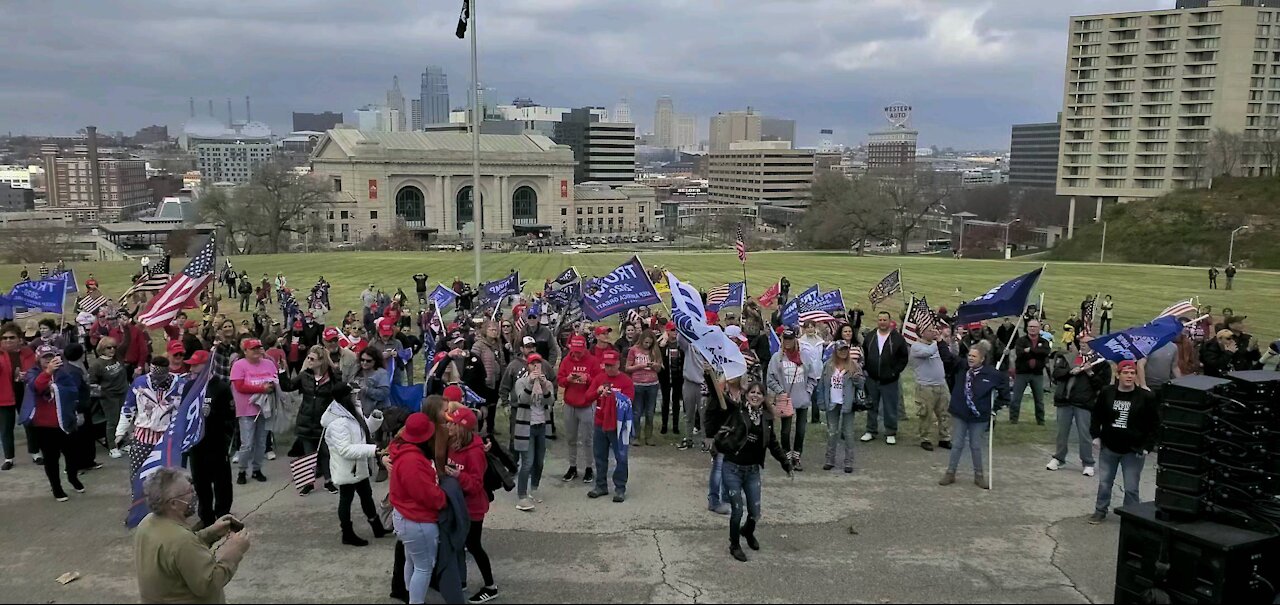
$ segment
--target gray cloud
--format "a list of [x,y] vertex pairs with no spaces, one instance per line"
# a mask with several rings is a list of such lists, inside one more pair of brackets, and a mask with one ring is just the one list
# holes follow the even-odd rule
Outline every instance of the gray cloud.
[[[1173,4],[1164,0],[1088,0],[1044,2],[1006,0],[479,0],[481,80],[505,102],[517,95],[558,106],[612,105],[625,94],[641,128],[650,128],[656,96],[672,95],[678,112],[698,114],[703,138],[709,114],[751,105],[771,115],[795,118],[802,143],[813,143],[819,128],[835,128],[844,142],[856,142],[882,123],[880,107],[896,100],[913,104],[922,144],[1004,147],[1011,122],[1051,120],[1061,104],[1067,18],[1073,14],[1157,8]],[[64,134],[91,122],[106,130],[130,131],[153,122],[178,127],[187,116],[187,97],[196,96],[198,114],[212,97],[218,115],[225,118],[227,96],[242,118],[244,95],[253,96],[254,117],[287,132],[290,111],[350,110],[384,100],[392,75],[399,75],[407,99],[417,96],[419,74],[428,62],[445,65],[455,105],[464,102],[470,44],[452,36],[460,1],[387,0],[358,4],[343,0],[222,0],[215,2],[144,0],[5,0],[7,17],[0,25],[5,54],[0,63],[0,131]]]

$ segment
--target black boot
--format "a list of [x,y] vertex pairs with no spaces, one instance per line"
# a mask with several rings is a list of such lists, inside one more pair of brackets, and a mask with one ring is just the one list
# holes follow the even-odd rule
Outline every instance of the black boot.
[[731,543],[729,552],[733,558],[741,562],[747,562],[749,559],[738,543]]
[[375,539],[386,537],[390,533],[382,524],[379,517],[372,517],[368,519],[370,525]]
[[741,534],[746,541],[748,547],[755,551],[760,551],[760,545],[754,534],[756,524],[755,519],[749,518],[742,527]]
[[346,525],[342,527],[342,543],[345,545],[360,547],[368,546],[369,542],[361,538],[355,533],[350,525]]

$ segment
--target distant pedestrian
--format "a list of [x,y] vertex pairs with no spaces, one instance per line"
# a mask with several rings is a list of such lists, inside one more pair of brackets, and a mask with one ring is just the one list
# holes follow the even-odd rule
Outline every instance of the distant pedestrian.
[[1209,289],[1217,289],[1217,278],[1219,274],[1219,270],[1215,266],[1211,266],[1208,271],[1209,283]]
[[1100,305],[1100,324],[1098,334],[1107,334],[1111,332],[1113,316],[1114,316],[1114,304],[1111,295],[1106,295]]
[[1234,264],[1228,264],[1224,272],[1227,280],[1226,283],[1226,290],[1233,290],[1233,281],[1236,274],[1237,270]]

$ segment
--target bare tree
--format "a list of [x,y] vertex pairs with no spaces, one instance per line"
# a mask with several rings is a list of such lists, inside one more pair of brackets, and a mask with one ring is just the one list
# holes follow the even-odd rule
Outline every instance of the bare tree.
[[1175,155],[1178,162],[1185,165],[1184,170],[1184,176],[1189,176],[1192,182],[1192,188],[1199,188],[1208,167],[1208,141],[1203,138],[1199,131],[1191,131],[1176,144],[1180,147]]
[[1220,127],[1214,131],[1209,139],[1207,149],[1209,164],[1213,176],[1232,176],[1236,175],[1246,148],[1244,137],[1240,134]]
[[867,175],[877,180],[880,191],[889,203],[889,207],[894,214],[893,233],[898,242],[900,256],[907,254],[909,239],[928,215],[945,210],[947,202],[953,197],[953,185],[943,174],[930,170],[917,170],[913,167],[904,167],[875,176]]
[[332,206],[331,194],[326,184],[308,175],[299,175],[276,163],[258,165],[250,182],[228,194],[218,189],[208,191],[201,201],[201,212],[205,219],[217,222],[239,240],[231,244],[244,253],[256,252],[277,253],[287,249],[292,238],[306,234],[316,226],[315,213],[326,210]]
[[887,210],[889,203],[877,183],[870,179],[850,180],[833,173],[820,175],[815,181],[811,191],[812,202],[802,221],[802,234],[806,245],[817,248],[835,248],[844,249],[853,244],[858,255],[864,254],[868,240],[887,236],[892,232],[891,223],[892,216]]
[[0,229],[0,262],[11,264],[43,262],[50,262],[62,259],[62,253],[68,248],[64,247],[74,233],[69,227],[23,227]]
[[1246,135],[1244,143],[1247,156],[1246,163],[1250,163],[1257,167],[1259,176],[1275,176],[1280,174],[1280,130],[1273,126],[1257,131],[1252,131]]
[[979,220],[996,221],[1004,221],[1012,214],[1014,206],[1010,188],[1007,184],[991,186],[979,187],[965,190],[956,196],[958,201],[953,206],[949,206],[949,210],[956,212],[964,211],[976,214]]

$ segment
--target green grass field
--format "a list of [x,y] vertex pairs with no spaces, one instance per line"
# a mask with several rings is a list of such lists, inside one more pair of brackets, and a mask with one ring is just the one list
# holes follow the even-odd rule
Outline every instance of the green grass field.
[[[1280,319],[1265,312],[1265,305],[1280,298],[1280,273],[1244,270],[1237,276],[1235,291],[1208,290],[1205,270],[1163,266],[1050,262],[1039,284],[1055,333],[1087,293],[1111,294],[1116,304],[1115,330],[1147,321],[1172,302],[1194,296],[1219,311],[1225,306],[1249,315],[1248,329],[1267,342],[1280,336]],[[859,303],[868,311],[867,291],[890,271],[901,267],[906,291],[926,295],[932,306],[944,305],[953,310],[961,299],[969,300],[1001,282],[1041,265],[1033,262],[967,260],[923,257],[857,257],[835,253],[753,253],[748,260],[749,293],[757,295],[784,274],[788,277],[794,294],[817,282],[825,291],[841,287],[847,306]],[[332,296],[336,315],[358,307],[360,291],[370,283],[391,291],[401,287],[413,296],[412,274],[423,271],[439,282],[450,283],[456,275],[471,282],[475,270],[471,253],[366,253],[362,252],[232,257],[233,265],[258,280],[265,273],[283,272],[294,287],[308,289],[321,274],[333,285]],[[533,255],[489,253],[484,255],[485,279],[497,278],[516,268],[533,288],[573,264],[585,275],[603,275],[630,257],[623,253]],[[656,263],[700,287],[710,287],[742,278],[741,266],[732,252],[720,253],[657,253],[640,255],[646,266]],[[72,264],[81,282],[93,272],[108,295],[117,296],[126,289],[138,265],[132,262]],[[1018,427],[997,430],[997,443],[1052,443],[1051,428],[1024,423]],[[915,433],[915,413],[910,384],[904,384],[908,413],[902,425],[903,443],[911,446]],[[0,265],[0,285],[16,282],[21,266]],[[811,441],[817,446],[826,432],[816,426]],[[1024,419],[1033,419],[1029,395],[1024,405]],[[895,313],[901,310],[900,299],[888,304]],[[175,259],[173,270],[178,272],[186,261]],[[235,304],[223,303],[223,311],[235,311]]]
[[[1280,272],[1240,271],[1234,291],[1208,290],[1206,272],[1198,268],[1159,266],[1050,262],[1039,284],[1055,333],[1087,293],[1111,294],[1116,304],[1115,329],[1143,323],[1174,301],[1195,296],[1218,312],[1225,306],[1248,316],[1248,330],[1267,342],[1280,336],[1280,318],[1265,312],[1265,305],[1280,298]],[[824,291],[841,287],[847,306],[857,303],[870,312],[866,292],[888,272],[901,267],[905,290],[927,296],[931,306],[945,305],[953,311],[960,300],[973,298],[997,284],[1040,265],[1032,262],[965,260],[923,257],[859,257],[830,253],[753,253],[748,260],[749,292],[756,296],[784,274],[789,278],[794,294],[817,282]],[[435,281],[450,283],[456,275],[469,282],[474,278],[473,256],[468,253],[347,253],[273,255],[232,257],[233,265],[257,280],[264,273],[283,272],[293,287],[307,290],[321,274],[333,285],[334,312],[357,308],[360,290],[371,283],[393,292],[398,286],[413,296],[412,274],[423,271]],[[586,275],[606,273],[628,258],[627,254],[558,254],[490,253],[484,255],[485,279],[499,278],[514,267],[534,288],[572,264]],[[732,252],[722,253],[657,253],[640,255],[646,266],[658,264],[702,288],[742,279],[741,266]],[[138,266],[131,262],[72,264],[81,282],[94,272],[107,295],[120,295]],[[0,285],[16,282],[21,266],[0,265]],[[186,262],[175,258],[173,270],[178,272]],[[895,313],[901,310],[900,300],[888,304]]]

